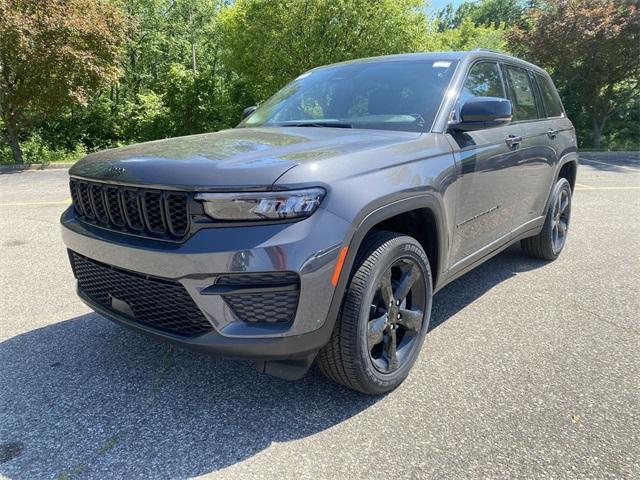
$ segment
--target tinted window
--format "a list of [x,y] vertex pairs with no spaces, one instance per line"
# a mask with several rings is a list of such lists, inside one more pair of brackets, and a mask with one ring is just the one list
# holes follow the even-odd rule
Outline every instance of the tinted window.
[[240,126],[273,126],[309,122],[345,122],[356,128],[372,128],[394,130],[423,131],[432,124],[457,63],[449,60],[420,60],[416,61],[387,61],[346,64],[317,69],[302,75],[279,91],[243,122]]
[[536,73],[535,75],[540,92],[544,105],[547,117],[558,117],[563,115],[563,108],[554,86],[550,80],[542,75]]
[[462,96],[465,100],[470,97],[475,96],[486,96],[504,98],[505,96],[501,80],[500,72],[497,64],[489,62],[483,62],[473,65],[465,82]]
[[528,72],[524,69],[516,67],[506,66],[506,74],[508,82],[509,95],[512,102],[513,110],[513,121],[529,120],[539,118],[534,93]]

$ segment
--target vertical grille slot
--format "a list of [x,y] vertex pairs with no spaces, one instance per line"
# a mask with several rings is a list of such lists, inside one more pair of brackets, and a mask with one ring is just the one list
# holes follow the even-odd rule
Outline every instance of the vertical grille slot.
[[164,202],[161,193],[156,191],[144,191],[142,198],[144,205],[143,211],[147,228],[154,233],[164,234],[166,231],[165,215],[163,206]]
[[192,200],[192,195],[186,192],[167,191],[141,188],[86,181],[72,178],[69,184],[71,197],[77,218],[82,221],[120,232],[153,238],[176,241],[185,237],[191,226],[189,205]]
[[91,184],[89,187],[92,205],[93,205],[95,215],[98,221],[105,224],[109,224],[109,220],[103,195],[103,188],[98,184]]
[[78,182],[79,195],[79,199],[82,206],[82,209],[85,216],[90,219],[95,219],[95,216],[93,208],[91,204],[89,189],[89,185],[85,182]]
[[189,227],[188,195],[181,193],[172,193],[167,193],[166,200],[166,204],[167,216],[169,220],[169,228],[172,234],[178,236],[183,236],[188,231]]
[[74,180],[70,180],[70,188],[72,203],[76,211],[79,215],[83,215],[83,211],[80,199],[79,192],[78,183]]
[[110,219],[113,224],[117,227],[124,227],[126,222],[125,220],[120,197],[120,192],[118,187],[106,186],[106,192],[107,208]]
[[140,199],[138,194],[138,190],[130,189],[123,189],[122,194],[125,216],[129,227],[135,231],[144,231],[144,226],[141,213]]

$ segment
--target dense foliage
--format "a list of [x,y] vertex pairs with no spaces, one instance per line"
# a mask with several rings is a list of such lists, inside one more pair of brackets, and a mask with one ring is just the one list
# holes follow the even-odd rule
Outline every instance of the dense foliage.
[[423,0],[0,0],[0,161],[20,161],[20,150],[26,162],[74,159],[88,151],[159,138],[218,130],[236,125],[243,107],[262,101],[289,80],[315,66],[359,57],[418,51],[461,50],[482,47],[515,53],[550,69],[559,87],[570,116],[577,125],[581,147],[638,148],[640,137],[638,98],[638,2],[615,0],[479,0],[428,15]]
[[562,0],[544,2],[526,12],[523,26],[514,28],[508,35],[511,44],[516,52],[549,69],[556,78],[557,87],[561,90],[565,105],[581,132],[586,133],[591,126],[592,130],[589,141],[598,148],[608,120],[626,114],[635,101],[636,117],[640,71],[640,11],[636,3],[617,0]]
[[18,136],[35,120],[55,115],[71,104],[87,104],[89,92],[118,79],[120,72],[117,64],[120,57],[120,47],[124,39],[124,17],[120,9],[109,3],[93,0],[76,0],[69,2],[58,0],[0,0],[0,117],[3,123],[4,137],[11,149],[16,162],[23,160]]

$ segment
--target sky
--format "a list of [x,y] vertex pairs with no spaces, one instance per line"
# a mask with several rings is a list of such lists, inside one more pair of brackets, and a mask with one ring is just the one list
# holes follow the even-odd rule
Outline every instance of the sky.
[[456,7],[463,3],[463,0],[429,0],[429,6],[427,7],[427,11],[432,12],[437,11],[443,8],[450,3]]

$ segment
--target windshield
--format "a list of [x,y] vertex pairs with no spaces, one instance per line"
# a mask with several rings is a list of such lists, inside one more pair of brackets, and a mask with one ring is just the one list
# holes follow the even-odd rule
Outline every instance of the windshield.
[[316,69],[302,75],[279,91],[239,125],[243,127],[274,126],[363,128],[412,131],[425,131],[430,128],[458,61],[442,60],[417,60],[413,61],[387,61],[354,63]]

